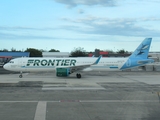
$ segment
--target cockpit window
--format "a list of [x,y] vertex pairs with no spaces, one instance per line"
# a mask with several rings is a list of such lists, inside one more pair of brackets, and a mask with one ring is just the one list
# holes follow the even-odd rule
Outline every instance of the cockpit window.
[[9,63],[14,63],[14,61],[10,61]]

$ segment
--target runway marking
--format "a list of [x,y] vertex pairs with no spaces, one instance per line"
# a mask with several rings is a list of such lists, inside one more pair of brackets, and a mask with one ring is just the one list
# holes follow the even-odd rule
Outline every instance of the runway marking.
[[45,101],[42,101],[38,102],[36,111],[34,120],[46,120],[46,106],[47,102]]
[[60,102],[80,102],[80,100],[60,100]]
[[40,102],[38,101],[0,101],[0,103],[17,103],[15,102],[20,103],[22,103],[23,102],[25,103],[30,102],[28,103],[32,102],[30,103],[36,102]]
[[155,102],[159,103],[159,100],[58,100],[56,101],[40,101],[42,102],[36,101],[0,101],[0,103],[29,103],[38,102],[37,108],[38,107],[40,107],[38,105],[42,106],[43,105],[44,105],[48,102],[53,102],[57,103],[64,102],[74,102],[89,103],[95,103],[93,102],[98,103],[128,103],[126,102],[135,103],[144,103],[148,102],[157,103]]
[[105,90],[105,88],[101,87],[46,87],[48,88],[43,87],[42,90]]
[[80,100],[80,102],[84,103],[82,102],[86,103],[89,102],[89,103],[93,102],[102,103],[128,103],[126,102],[135,103],[139,103],[152,102],[160,102],[157,100]]

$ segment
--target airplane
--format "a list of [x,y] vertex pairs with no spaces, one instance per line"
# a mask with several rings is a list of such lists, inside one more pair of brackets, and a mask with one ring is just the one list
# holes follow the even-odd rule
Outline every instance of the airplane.
[[143,66],[147,64],[155,62],[154,61],[154,60],[148,58],[148,54],[152,40],[152,38],[145,38],[142,42],[137,48],[129,57],[123,58],[104,58],[101,56],[97,57],[85,58],[79,58],[81,57],[75,58],[71,57],[65,58],[58,58],[38,57],[25,57],[12,59],[12,60],[4,65],[4,69],[11,71],[16,71],[20,72],[19,78],[20,76],[20,78],[24,77],[22,75],[23,72],[32,72],[37,71],[35,72],[42,71],[55,71],[57,77],[66,77],[73,73],[77,73],[76,76],[77,78],[81,78],[81,74],[79,74],[83,71],[115,71],[119,70],[121,71],[127,69],[131,69],[131,68]]

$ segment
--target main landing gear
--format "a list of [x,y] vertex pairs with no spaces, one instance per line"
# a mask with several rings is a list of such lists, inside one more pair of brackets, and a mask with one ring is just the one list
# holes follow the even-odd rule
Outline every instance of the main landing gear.
[[81,78],[81,74],[78,73],[76,74],[77,78]]
[[22,78],[23,77],[22,72],[21,70],[19,77],[20,78]]

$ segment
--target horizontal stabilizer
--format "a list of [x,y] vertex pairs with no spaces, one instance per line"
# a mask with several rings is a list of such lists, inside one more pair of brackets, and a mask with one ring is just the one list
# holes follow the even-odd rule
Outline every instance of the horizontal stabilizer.
[[153,63],[155,61],[151,59],[146,59],[148,60],[141,60],[136,63],[141,64]]

